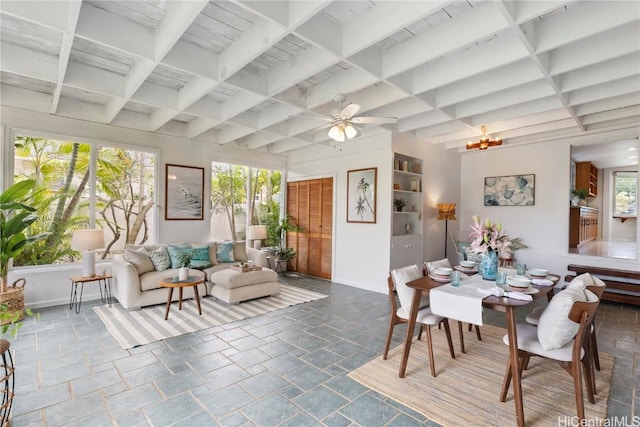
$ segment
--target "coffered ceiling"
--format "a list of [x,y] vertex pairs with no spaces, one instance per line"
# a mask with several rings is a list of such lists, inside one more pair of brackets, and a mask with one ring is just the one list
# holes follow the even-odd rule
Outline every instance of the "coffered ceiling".
[[[223,145],[229,144],[278,154],[330,145],[326,129],[313,131],[326,122],[319,119],[337,111],[336,96],[345,93],[347,101],[363,106],[358,115],[396,117],[397,124],[383,126],[398,132],[410,132],[423,141],[454,149],[480,137],[483,124],[491,137],[503,138],[505,144],[535,142],[620,129],[637,129],[640,122],[640,2],[634,1],[201,1],[148,0],[20,1],[0,1],[1,105],[116,126],[173,135]],[[375,125],[358,125],[362,135],[377,132]]]

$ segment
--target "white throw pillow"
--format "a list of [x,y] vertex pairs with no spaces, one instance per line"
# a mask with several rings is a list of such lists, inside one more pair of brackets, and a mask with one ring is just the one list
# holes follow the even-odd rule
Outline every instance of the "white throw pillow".
[[124,251],[123,256],[127,261],[134,265],[139,275],[149,272],[156,270],[151,260],[145,248],[133,249],[129,247],[125,247]]
[[574,338],[579,328],[579,324],[572,321],[567,317],[575,301],[587,301],[584,288],[588,285],[581,279],[575,278],[565,289],[554,296],[548,304],[540,316],[537,331],[538,340],[544,350],[549,350],[561,348]]

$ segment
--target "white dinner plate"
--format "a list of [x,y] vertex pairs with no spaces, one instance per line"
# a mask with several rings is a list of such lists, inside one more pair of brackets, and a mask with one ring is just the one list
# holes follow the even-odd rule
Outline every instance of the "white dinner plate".
[[450,278],[451,277],[440,277],[433,275],[429,275],[430,278],[438,282],[447,283],[451,281]]
[[470,267],[464,267],[459,265],[454,267],[457,270],[466,273],[474,273],[478,271],[478,267],[477,266],[469,268]]
[[540,291],[536,288],[531,286],[528,288],[524,288],[512,287],[508,285],[505,287],[507,291],[518,292],[531,295],[538,293]]

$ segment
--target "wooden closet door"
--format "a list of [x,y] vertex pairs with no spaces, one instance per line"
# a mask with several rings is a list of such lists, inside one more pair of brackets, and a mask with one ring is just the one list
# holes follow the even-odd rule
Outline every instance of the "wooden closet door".
[[331,279],[332,246],[333,182],[332,178],[291,182],[287,185],[287,213],[292,217],[292,221],[299,226],[301,232],[287,233],[287,241],[289,246],[295,248],[298,254],[294,267],[299,272],[324,278]]

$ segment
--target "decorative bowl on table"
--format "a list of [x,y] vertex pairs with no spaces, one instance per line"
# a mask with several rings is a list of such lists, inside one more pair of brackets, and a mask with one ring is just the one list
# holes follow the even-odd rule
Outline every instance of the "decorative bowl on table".
[[460,266],[465,267],[463,268],[471,269],[475,267],[476,267],[476,263],[472,261],[465,260],[461,260],[463,261],[460,261]]
[[525,276],[515,275],[517,276],[507,276],[506,280],[508,285],[514,288],[521,288],[525,289],[529,287],[532,280]]
[[549,272],[550,271],[546,269],[534,268],[530,268],[528,271],[529,275],[533,278],[546,278]]
[[451,273],[453,270],[452,268],[440,267],[434,269],[434,275],[438,277],[450,277]]

